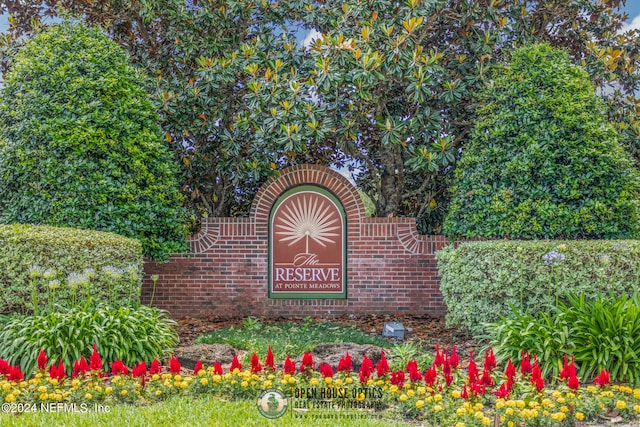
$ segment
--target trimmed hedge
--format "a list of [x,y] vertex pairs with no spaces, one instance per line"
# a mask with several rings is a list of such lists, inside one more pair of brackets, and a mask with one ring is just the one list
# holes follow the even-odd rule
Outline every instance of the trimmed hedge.
[[[3,292],[0,296],[0,313],[33,313],[32,291],[36,285],[40,309],[48,307],[49,300],[53,300],[58,308],[84,304],[90,294],[93,304],[116,301],[118,305],[138,305],[142,279],[142,247],[139,241],[110,233],[57,227],[24,225],[0,225],[0,282]],[[55,279],[59,282],[56,286],[48,287]],[[43,277],[45,270],[49,270],[47,277]],[[40,267],[37,274],[34,267]],[[84,274],[88,268],[95,272],[88,271]]]
[[441,281],[440,288],[448,308],[447,321],[450,325],[464,328],[477,336],[484,333],[484,323],[498,321],[502,316],[512,318],[511,304],[520,311],[535,313],[543,310],[553,312],[556,306],[556,299],[566,292],[589,295],[613,292],[618,295],[625,293],[630,294],[640,289],[640,242],[635,240],[585,240],[581,241],[490,241],[461,243],[456,250],[451,244],[436,253]]

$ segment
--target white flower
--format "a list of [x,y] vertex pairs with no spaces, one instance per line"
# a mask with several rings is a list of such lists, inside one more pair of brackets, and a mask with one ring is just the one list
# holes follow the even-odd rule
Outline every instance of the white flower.
[[556,265],[563,262],[566,258],[565,255],[559,252],[555,251],[551,251],[544,255],[543,258],[545,264]]

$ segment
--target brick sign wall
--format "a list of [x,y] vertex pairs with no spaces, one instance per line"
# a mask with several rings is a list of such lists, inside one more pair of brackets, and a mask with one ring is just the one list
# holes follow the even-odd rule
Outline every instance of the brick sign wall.
[[[282,170],[281,177],[267,181],[256,196],[248,218],[211,218],[203,221],[201,232],[189,240],[190,253],[171,256],[169,263],[146,262],[142,301],[149,303],[152,291],[151,275],[158,275],[153,305],[166,309],[175,317],[189,316],[193,317],[214,315],[228,317],[258,316],[271,317],[317,316],[332,317],[347,314],[368,314],[399,313],[419,315],[444,313],[445,309],[438,286],[439,280],[434,253],[446,244],[445,236],[418,236],[413,218],[365,218],[363,204],[354,187],[343,176],[325,167],[313,165],[303,165]],[[312,298],[294,299],[269,297],[269,223],[274,205],[278,205],[291,190],[302,186],[317,187],[340,203],[346,222],[346,298]]]

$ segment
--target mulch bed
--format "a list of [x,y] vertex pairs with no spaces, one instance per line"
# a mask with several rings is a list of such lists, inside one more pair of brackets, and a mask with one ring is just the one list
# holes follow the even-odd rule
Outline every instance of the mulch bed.
[[[366,333],[381,335],[385,322],[398,321],[403,323],[406,329],[410,331],[405,336],[405,341],[414,342],[428,349],[435,349],[436,343],[442,348],[450,348],[455,344],[460,355],[466,355],[469,351],[477,348],[477,343],[470,337],[454,328],[447,327],[443,317],[435,317],[391,315],[375,315],[361,316],[349,315],[329,320],[332,322],[346,326],[353,326]],[[207,332],[232,327],[243,327],[242,318],[231,318],[213,317],[197,318],[188,317],[177,320],[181,347],[182,346],[193,344],[196,338]],[[261,323],[286,323],[301,319],[281,318],[261,319]],[[317,318],[318,323],[326,319]]]

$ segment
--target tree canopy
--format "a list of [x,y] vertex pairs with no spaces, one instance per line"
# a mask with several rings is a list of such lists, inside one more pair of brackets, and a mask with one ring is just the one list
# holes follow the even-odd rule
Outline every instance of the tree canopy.
[[639,229],[639,176],[629,157],[618,143],[618,133],[604,118],[602,101],[595,96],[593,87],[585,70],[573,64],[566,53],[544,44],[524,47],[515,51],[512,62],[483,93],[486,105],[479,109],[477,122],[456,169],[451,203],[444,226],[449,236],[525,239],[542,238],[550,239],[619,238],[635,237]]
[[6,74],[0,97],[0,222],[64,226],[113,232],[141,240],[145,255],[156,259],[186,249],[186,213],[179,190],[175,164],[168,149],[164,145],[157,114],[147,92],[141,87],[142,75],[129,64],[128,55],[99,29],[81,24],[66,23],[53,26],[29,39],[13,58],[11,71]]
[[[13,34],[29,33],[32,19],[48,14],[55,15],[60,4],[90,22],[99,24],[154,78],[146,87],[153,92],[165,137],[182,163],[181,182],[193,208],[202,215],[216,216],[245,213],[257,186],[284,166],[306,162],[357,168],[356,181],[374,202],[378,215],[417,215],[422,232],[440,233],[454,165],[472,128],[479,103],[477,94],[490,80],[493,66],[510,59],[514,47],[541,40],[567,49],[573,61],[583,65],[605,102],[604,113],[622,134],[622,143],[638,160],[640,129],[635,91],[639,89],[640,38],[618,33],[626,17],[616,12],[624,0],[555,2],[539,0],[410,0],[400,3],[383,0],[335,0],[274,2],[150,0],[88,2],[77,0],[10,0],[0,6],[13,13]],[[315,29],[322,34],[309,49],[300,48],[295,39],[298,28]]]

